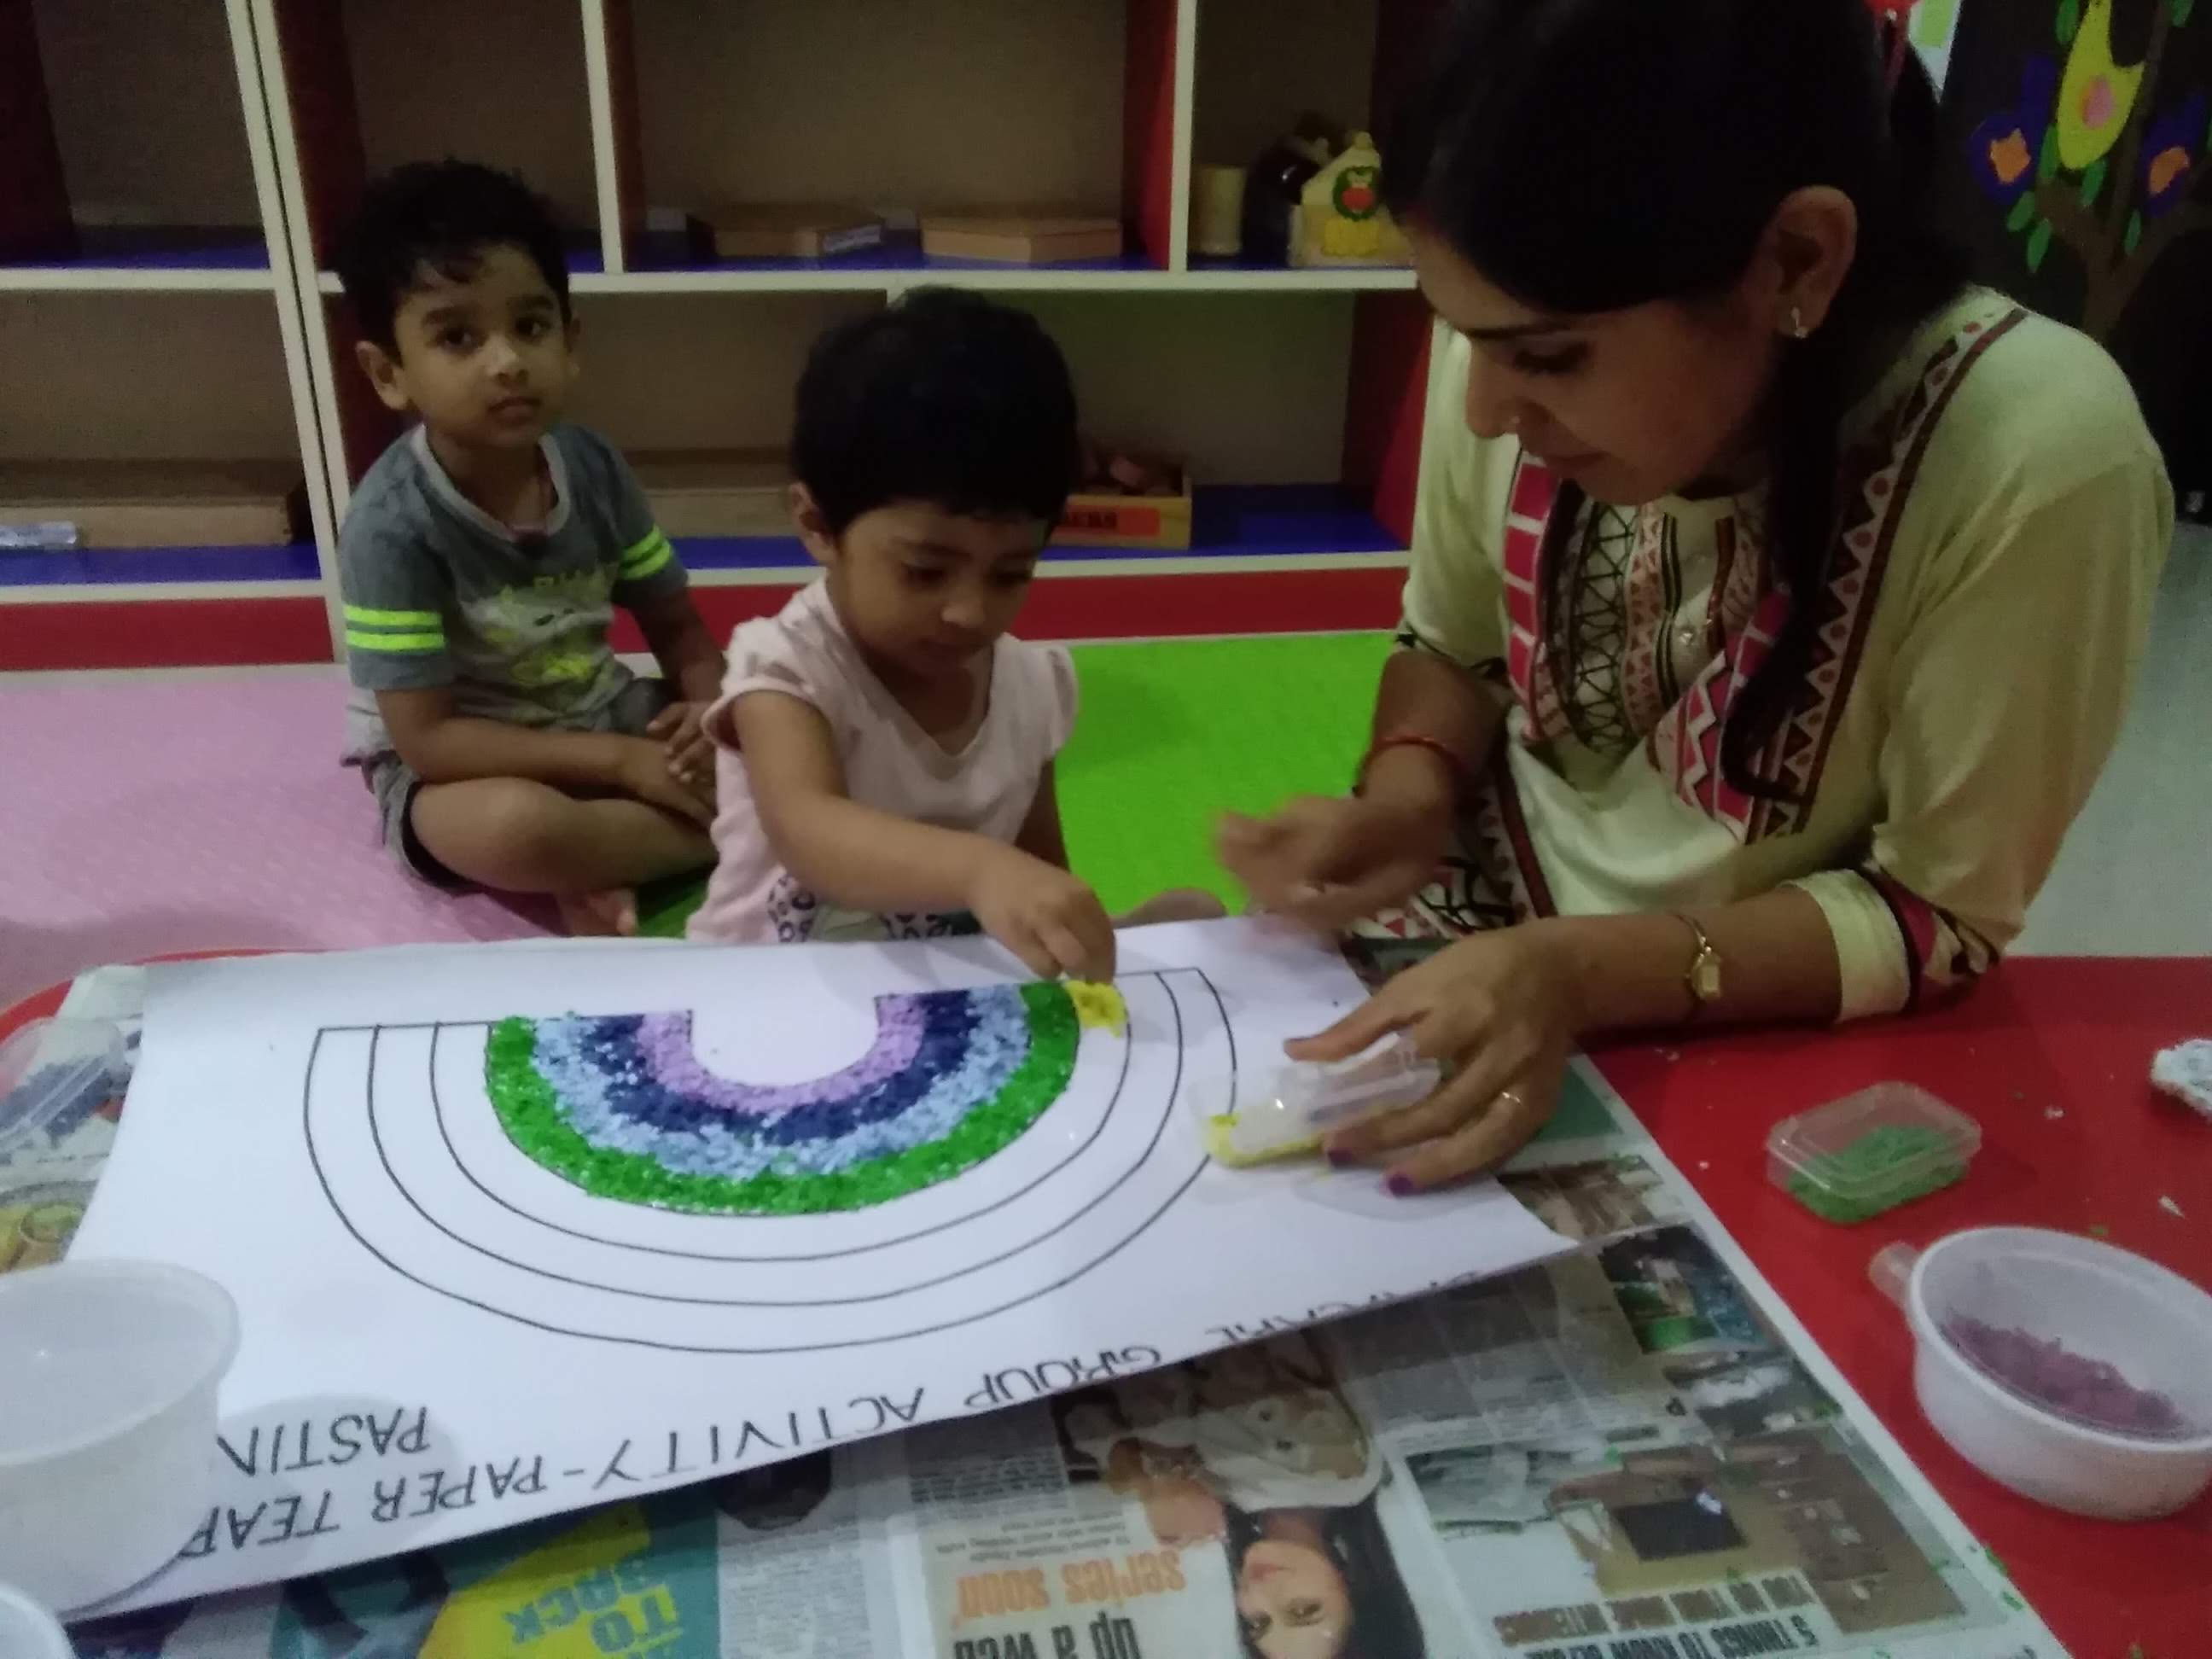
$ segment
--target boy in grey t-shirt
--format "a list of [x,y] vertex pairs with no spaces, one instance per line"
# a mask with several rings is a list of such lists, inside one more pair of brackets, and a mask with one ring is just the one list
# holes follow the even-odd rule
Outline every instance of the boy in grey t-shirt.
[[[560,240],[543,203],[517,178],[468,162],[405,166],[371,185],[339,264],[362,331],[359,362],[386,406],[421,420],[363,477],[340,532],[339,564],[350,677],[346,759],[360,765],[380,804],[386,842],[409,870],[433,884],[554,894],[576,931],[635,930],[634,884],[711,864],[713,756],[698,720],[718,691],[723,661],[689,595],[686,574],[621,455],[595,434],[557,422],[578,365]],[[638,679],[614,656],[607,633],[617,605],[637,620],[665,679]]]

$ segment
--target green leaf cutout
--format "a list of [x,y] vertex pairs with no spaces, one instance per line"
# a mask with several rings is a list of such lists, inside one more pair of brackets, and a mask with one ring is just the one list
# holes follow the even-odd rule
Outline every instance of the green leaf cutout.
[[2053,123],[2045,128],[2039,158],[2037,176],[2039,182],[2048,182],[2055,177],[2059,169],[2059,143],[2057,124]]
[[2029,235],[2027,249],[2027,263],[2031,272],[2039,271],[2047,254],[2052,236],[2052,228],[2049,220],[2040,220]]
[[2124,235],[2124,252],[2131,256],[2136,251],[2142,234],[2143,224],[2140,211],[2130,214]]
[[2080,20],[2080,9],[2078,0],[2060,0],[2056,16],[2057,40],[2061,46],[2070,46],[2078,27]]
[[2033,191],[2023,191],[2015,202],[2006,221],[2007,231],[2016,233],[2025,228],[2035,216],[2036,203]]
[[2082,177],[2079,199],[2085,209],[2094,208],[2107,173],[2106,159],[2101,157],[2089,164]]

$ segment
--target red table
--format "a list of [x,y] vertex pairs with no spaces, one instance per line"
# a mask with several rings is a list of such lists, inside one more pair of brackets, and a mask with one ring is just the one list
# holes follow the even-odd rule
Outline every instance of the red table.
[[[1601,1057],[1601,1066],[1807,1328],[2078,1659],[2127,1659],[2136,1643],[2143,1659],[2204,1659],[2212,1654],[2212,1498],[2166,1522],[2120,1524],[2072,1519],[2015,1498],[1953,1454],[1921,1417],[1911,1388],[1911,1344],[1898,1311],[1867,1279],[1868,1258],[1897,1238],[1921,1246],[1964,1226],[2021,1223],[2079,1231],[2106,1228],[2110,1240],[2205,1284],[2212,1283],[2212,1123],[2150,1091],[2146,1078],[2154,1053],[2185,1037],[2212,1035],[2212,962],[2030,958],[2009,962],[1966,1000],[1947,1012],[1819,1035],[1770,1033],[1618,1050]],[[1984,1130],[1984,1152],[1960,1187],[1855,1228],[1814,1219],[1765,1181],[1764,1136],[1779,1117],[1889,1078],[1917,1082],[1976,1116]]]
[[[2212,1656],[2212,1498],[2168,1521],[2122,1525],[2069,1518],[2014,1497],[1961,1462],[1929,1429],[1911,1394],[1910,1341],[1897,1310],[1869,1285],[1865,1265],[1876,1249],[1899,1237],[1919,1246],[1962,1227],[2003,1223],[2108,1231],[2110,1239],[2203,1283],[2212,1280],[2212,1124],[2152,1093],[2145,1080],[2153,1053],[2189,1036],[2212,1036],[2212,960],[2021,959],[2005,964],[1966,1001],[1947,1012],[1828,1033],[1734,1035],[1612,1050],[1601,1066],[1830,1356],[1972,1528],[2005,1562],[2019,1588],[2079,1659],[2168,1659]],[[1873,1082],[1912,1080],[1970,1111],[1984,1126],[1984,1146],[1970,1179],[1957,1188],[1854,1229],[1820,1222],[1765,1182],[1764,1136],[1778,1118]],[[0,1036],[60,1005],[59,988],[0,1012]]]

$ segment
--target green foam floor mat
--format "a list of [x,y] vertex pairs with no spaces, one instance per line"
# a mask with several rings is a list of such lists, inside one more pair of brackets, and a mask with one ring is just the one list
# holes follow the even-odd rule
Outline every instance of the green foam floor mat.
[[[1173,887],[1206,888],[1236,907],[1243,896],[1212,854],[1214,827],[1222,811],[1266,812],[1297,793],[1341,793],[1362,751],[1389,636],[1367,633],[1094,644],[1073,647],[1082,696],[1077,729],[1057,768],[1060,807],[1073,865],[1115,912]],[[642,930],[653,936],[679,936],[704,887],[700,878],[658,884],[640,894]]]
[[1059,793],[1072,862],[1112,910],[1122,910],[1170,887],[1206,887],[1235,906],[1243,896],[1212,854],[1215,824],[1224,811],[1265,813],[1297,793],[1342,793],[1364,749],[1388,636],[1364,634],[1100,644],[1074,649],[1083,699],[1076,733],[1059,764]]

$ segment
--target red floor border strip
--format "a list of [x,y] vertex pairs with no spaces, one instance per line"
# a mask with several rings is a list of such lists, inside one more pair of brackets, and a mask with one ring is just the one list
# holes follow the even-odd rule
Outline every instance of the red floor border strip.
[[301,597],[102,601],[0,605],[0,671],[254,665],[330,662],[332,655],[327,615],[319,594]]
[[[1372,569],[1281,570],[1046,578],[1036,583],[1021,613],[1017,629],[1024,639],[1071,641],[1387,629],[1398,621],[1405,569],[1394,567]],[[694,586],[694,596],[711,630],[720,638],[741,622],[776,612],[795,590],[795,585]],[[619,619],[614,634],[617,649],[641,650],[642,640],[626,619]]]
[[[1072,641],[1340,631],[1389,628],[1397,618],[1403,569],[1387,568],[1047,578],[1037,583],[1022,614],[1020,632],[1030,639]],[[0,606],[0,671],[149,668],[322,663],[331,660],[326,619],[320,597],[70,601]],[[796,588],[782,585],[696,586],[694,593],[709,628],[720,638],[740,622],[778,611]],[[642,650],[642,641],[626,617],[614,629],[617,649]]]

